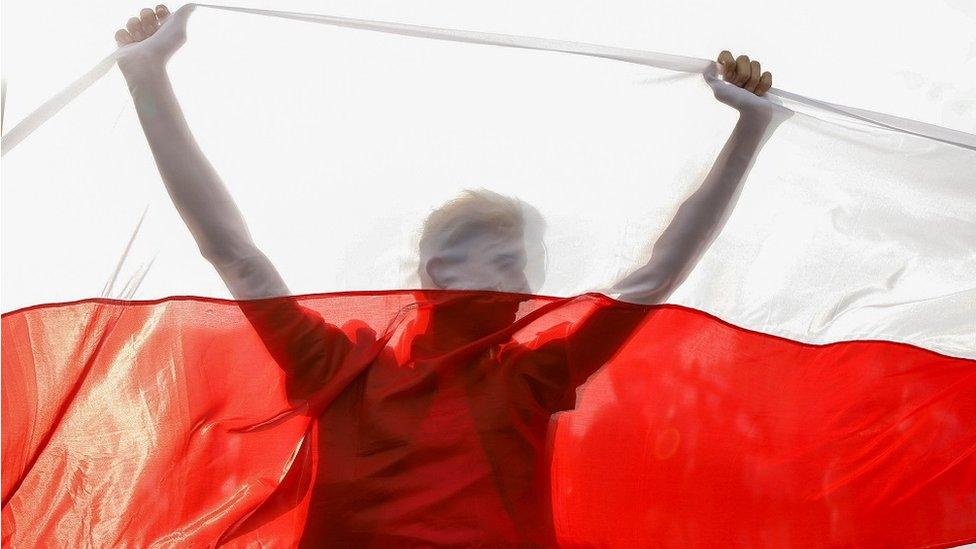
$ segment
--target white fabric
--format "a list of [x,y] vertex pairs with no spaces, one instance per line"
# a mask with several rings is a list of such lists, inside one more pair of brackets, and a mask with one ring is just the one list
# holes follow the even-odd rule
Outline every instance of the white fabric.
[[[430,210],[465,189],[479,186],[517,197],[539,209],[547,224],[548,271],[539,294],[568,295],[607,288],[647,260],[650,249],[684,199],[699,187],[734,125],[738,113],[716,100],[702,74],[714,69],[710,61],[595,46],[298,14],[198,9],[191,18],[189,41],[170,63],[170,74],[193,131],[240,206],[256,243],[272,260],[293,293],[416,287],[417,233]],[[668,301],[705,310],[740,326],[814,343],[856,339],[899,340],[957,356],[976,357],[976,191],[976,139],[973,135],[817,101],[774,89],[771,100],[795,113],[766,142],[721,233]],[[165,193],[120,77],[99,78],[113,65],[114,54],[82,80],[3,137],[3,184],[35,187],[31,203],[3,201],[3,310],[99,295],[125,249],[125,259],[108,295],[146,299],[185,294],[230,297],[227,290],[201,255]],[[145,209],[145,218],[129,248],[127,242]]]

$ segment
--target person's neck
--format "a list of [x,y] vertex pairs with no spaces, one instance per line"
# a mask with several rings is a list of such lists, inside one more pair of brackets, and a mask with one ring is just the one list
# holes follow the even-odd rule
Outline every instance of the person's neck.
[[516,320],[520,299],[510,295],[483,291],[451,291],[443,293],[433,293],[427,296],[428,300],[426,304],[427,326],[425,332],[419,336],[415,343],[416,350],[425,355],[436,355],[458,349],[508,327]]

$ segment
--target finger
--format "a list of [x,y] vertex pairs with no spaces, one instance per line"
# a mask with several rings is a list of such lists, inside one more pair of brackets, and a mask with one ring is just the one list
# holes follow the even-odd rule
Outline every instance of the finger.
[[771,88],[772,82],[772,76],[770,72],[764,72],[761,77],[759,83],[756,88],[755,93],[760,96],[764,95]]
[[146,35],[150,36],[155,32],[158,27],[158,23],[155,12],[151,9],[145,8],[140,11],[140,19],[142,28]]
[[736,70],[734,78],[734,83],[739,86],[742,87],[748,79],[751,71],[749,58],[745,55],[740,55],[736,60]]
[[759,83],[762,73],[760,63],[753,59],[750,63],[750,73],[749,78],[745,84],[744,88],[751,92],[755,92],[756,87]]
[[160,22],[171,14],[168,9],[165,5],[159,4],[161,5],[157,5],[155,9],[157,17]]
[[726,80],[733,80],[735,76],[736,67],[736,63],[734,59],[731,59],[726,62],[724,66],[724,76]]
[[124,29],[119,29],[115,35],[115,39],[118,45],[121,46],[132,43],[133,40],[130,34]]
[[137,18],[133,17],[127,21],[126,28],[132,37],[134,41],[141,41],[146,37],[143,31],[142,32],[141,21]]
[[723,77],[726,79],[730,79],[734,73],[735,65],[735,61],[732,53],[727,50],[723,50],[719,55],[717,59],[718,63],[723,67]]

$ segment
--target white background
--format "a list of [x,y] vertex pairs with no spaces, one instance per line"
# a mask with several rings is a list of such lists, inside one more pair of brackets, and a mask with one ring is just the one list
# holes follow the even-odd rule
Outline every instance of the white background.
[[[911,118],[976,133],[976,3],[971,0],[758,1],[550,0],[414,0],[375,0],[291,1],[239,0],[229,5],[376,19],[435,26],[537,36],[626,47],[708,58],[724,48],[749,54],[761,60],[774,74],[774,86],[810,97]],[[123,0],[80,2],[61,0],[4,0],[2,7],[2,72],[8,83],[6,128],[96,62],[113,48],[113,31],[145,5]]]

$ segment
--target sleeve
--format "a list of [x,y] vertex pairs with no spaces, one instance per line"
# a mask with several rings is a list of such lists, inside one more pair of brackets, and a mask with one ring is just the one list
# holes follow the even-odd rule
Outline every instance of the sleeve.
[[652,309],[642,306],[616,302],[606,299],[577,321],[567,321],[542,334],[539,339],[545,341],[533,351],[531,360],[526,361],[529,371],[523,372],[529,379],[538,398],[550,407],[553,413],[574,408],[576,404],[576,391],[591,376],[611,360],[628,342]]
[[292,297],[278,298],[238,302],[241,308],[250,323],[255,329],[273,358],[286,374],[286,387],[289,400],[305,400],[335,377],[355,345],[342,329],[325,321],[319,313],[302,306]]

